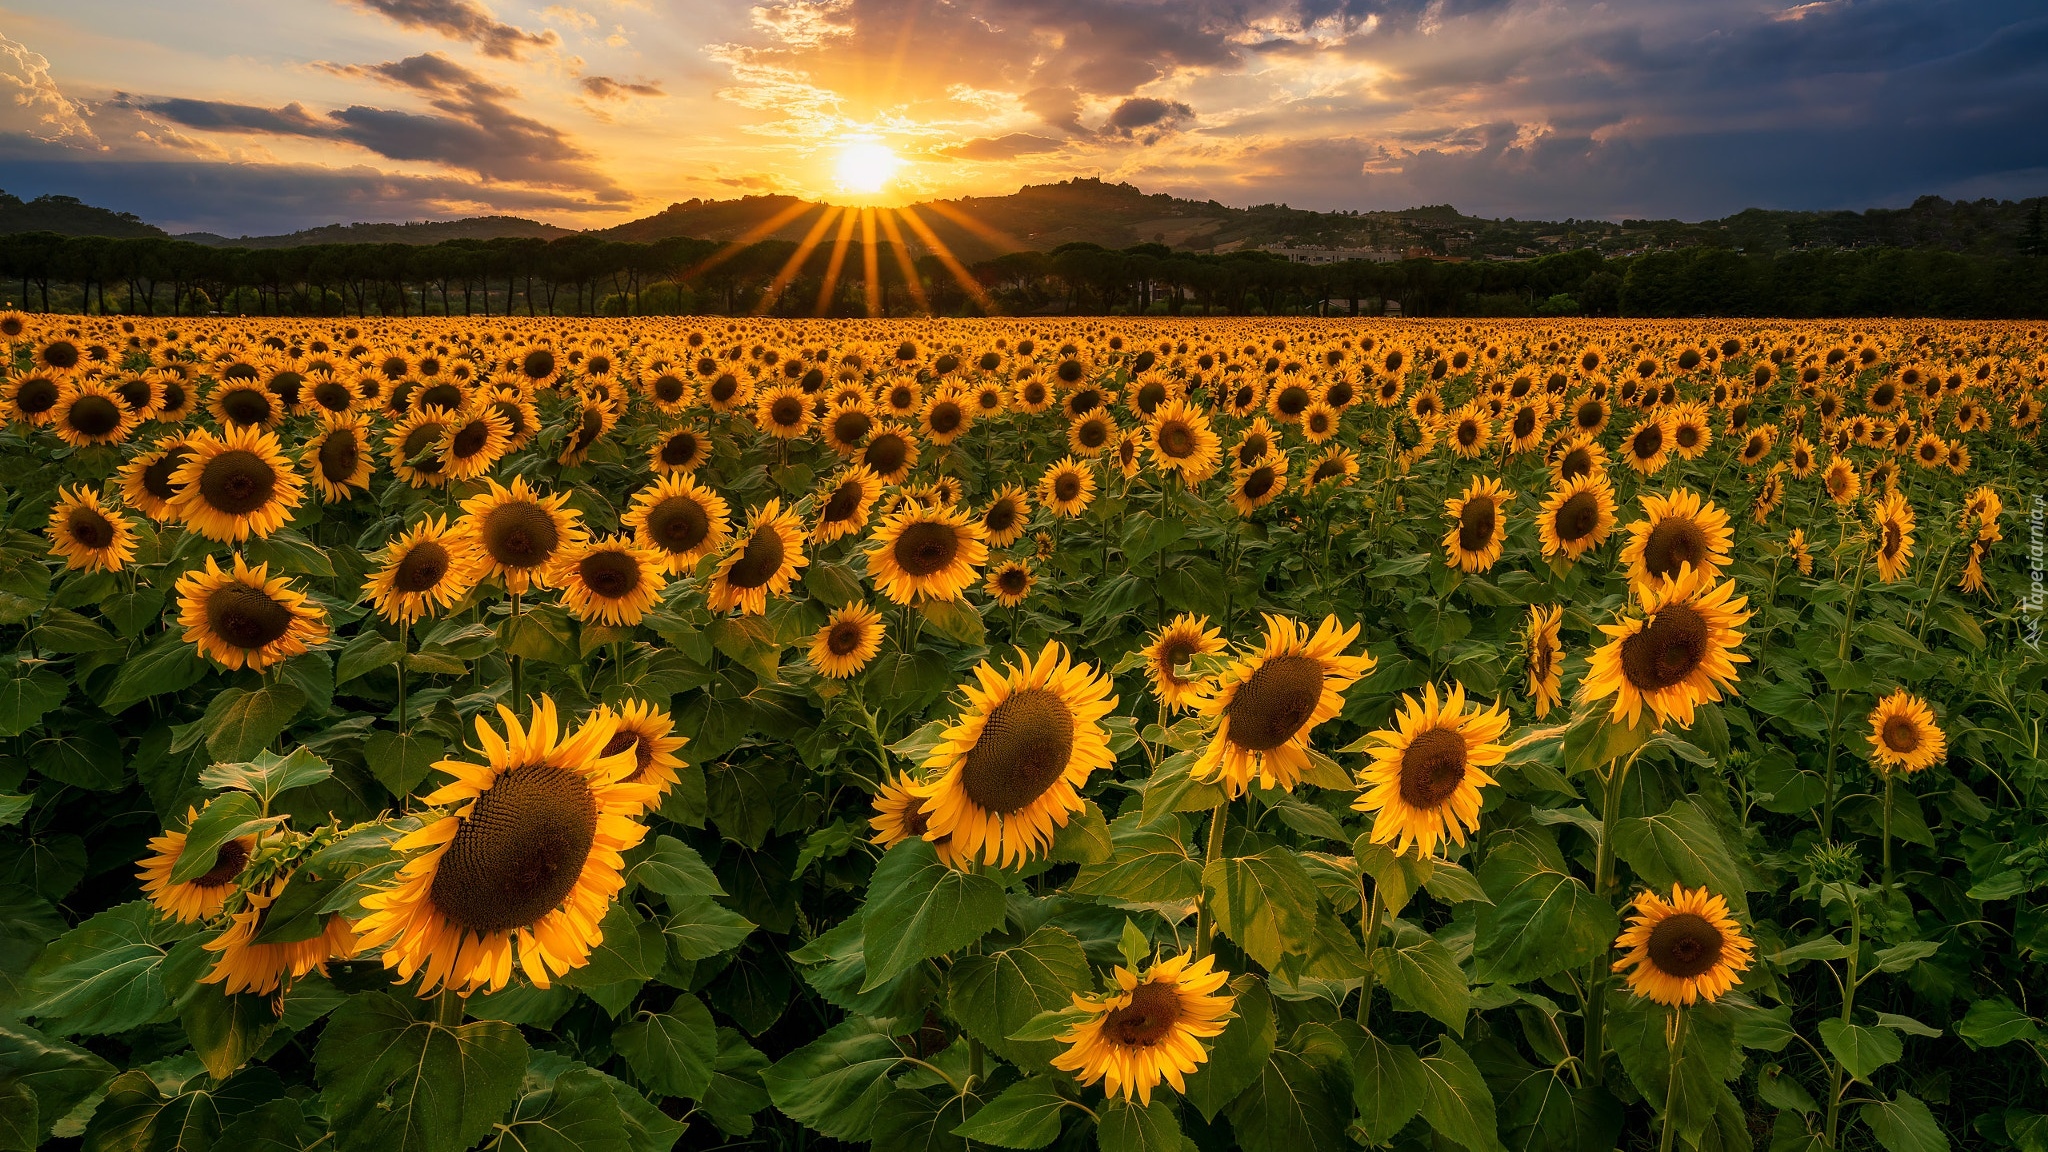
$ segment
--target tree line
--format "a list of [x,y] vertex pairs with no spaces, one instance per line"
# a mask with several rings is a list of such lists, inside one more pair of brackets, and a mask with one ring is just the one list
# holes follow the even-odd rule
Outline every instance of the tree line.
[[829,244],[801,253],[793,241],[767,240],[745,245],[683,237],[638,244],[589,236],[450,240],[432,245],[334,244],[262,249],[211,246],[168,238],[115,239],[36,232],[0,236],[0,294],[9,306],[42,311],[168,316],[213,314],[403,316],[763,314],[769,315],[1046,314],[1529,316],[1903,316],[2007,318],[2048,317],[2048,256],[1997,257],[1903,248],[1821,249],[1767,255],[1706,246],[1607,258],[1589,249],[1517,261],[1419,259],[1303,266],[1267,252],[1188,253],[1149,243],[1118,250],[1085,243],[997,256],[968,266],[963,284],[955,262],[878,243],[872,257],[857,242],[836,260]]

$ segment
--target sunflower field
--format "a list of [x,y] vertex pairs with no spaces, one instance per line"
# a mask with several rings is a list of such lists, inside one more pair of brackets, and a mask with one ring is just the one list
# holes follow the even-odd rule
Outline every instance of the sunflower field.
[[673,1148],[1334,1152],[1344,1149],[2048,1149],[2048,662],[2041,658],[2044,332],[2038,324],[1215,320],[136,320],[0,314],[0,409],[0,1147],[127,1152],[666,1152]]

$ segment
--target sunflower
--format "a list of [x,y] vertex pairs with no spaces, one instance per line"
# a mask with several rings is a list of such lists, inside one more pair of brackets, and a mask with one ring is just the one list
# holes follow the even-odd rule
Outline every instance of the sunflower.
[[1423,697],[1404,696],[1395,727],[1370,734],[1372,763],[1359,773],[1362,793],[1351,806],[1360,812],[1377,813],[1370,836],[1375,844],[1393,844],[1397,856],[1413,845],[1419,858],[1433,857],[1440,843],[1464,845],[1467,833],[1478,830],[1481,788],[1498,782],[1483,770],[1502,763],[1507,749],[1497,742],[1509,726],[1509,715],[1497,705],[1490,709],[1474,704],[1468,711],[1462,684],[1454,684],[1440,701],[1435,684],[1429,684]]
[[651,786],[656,792],[646,803],[650,809],[680,781],[680,769],[688,765],[675,753],[689,742],[686,737],[671,735],[675,723],[667,711],[644,700],[634,699],[623,702],[615,711],[608,705],[600,707],[595,719],[608,719],[616,723],[614,732],[598,753],[606,758],[629,750],[634,756],[634,770],[623,779],[624,784]]
[[1544,717],[1561,699],[1562,669],[1561,624],[1563,607],[1531,605],[1525,640],[1525,655],[1528,678],[1528,693],[1538,718]]
[[1452,415],[1450,422],[1450,438],[1453,449],[1460,457],[1475,458],[1484,453],[1492,437],[1491,421],[1475,406],[1469,404]]
[[569,492],[545,495],[528,487],[524,476],[518,476],[509,488],[488,477],[489,490],[464,501],[460,531],[475,544],[478,563],[477,578],[502,577],[507,591],[517,596],[532,586],[548,587],[547,574],[556,556],[586,539],[579,511],[567,506]]
[[1304,436],[1311,444],[1322,444],[1335,435],[1339,425],[1339,414],[1338,410],[1319,400],[1304,410],[1300,424]]
[[117,444],[126,441],[141,421],[140,415],[123,405],[118,395],[102,381],[88,377],[73,380],[65,385],[51,411],[49,425],[66,444],[77,447]]
[[1050,466],[1042,476],[1037,487],[1037,501],[1061,517],[1079,517],[1095,497],[1096,481],[1093,472],[1069,455]]
[[491,409],[507,421],[509,439],[505,448],[508,453],[522,449],[538,435],[541,425],[537,409],[531,398],[515,386],[500,386],[486,391],[484,398]]
[[449,530],[445,517],[426,519],[387,543],[381,555],[380,567],[365,584],[364,596],[387,621],[407,624],[461,601],[474,584],[476,563],[471,539]]
[[1012,559],[990,568],[984,583],[984,590],[1001,607],[1014,608],[1022,604],[1037,581],[1029,561]]
[[1253,466],[1277,449],[1279,444],[1273,430],[1267,425],[1264,415],[1254,418],[1241,434],[1231,453],[1235,467],[1245,468]]
[[1627,953],[1611,965],[1614,972],[1626,972],[1630,989],[1638,996],[1675,1008],[1703,1001],[1712,1002],[1741,981],[1738,975],[1752,964],[1752,945],[1731,915],[1724,898],[1703,887],[1689,891],[1674,882],[1668,903],[1651,890],[1639,894],[1634,903],[1637,912],[1614,943],[1614,948]]
[[1968,472],[1971,464],[1971,454],[1968,447],[1959,440],[1948,445],[1945,461],[1945,466],[1951,474],[1962,475]]
[[1498,480],[1490,477],[1473,477],[1462,496],[1445,501],[1446,513],[1457,522],[1442,539],[1448,554],[1446,563],[1468,573],[1483,572],[1491,568],[1501,556],[1507,531],[1507,524],[1503,505],[1515,497],[1515,493],[1504,490]]
[[757,425],[775,439],[788,440],[802,436],[809,431],[812,419],[811,402],[801,389],[793,385],[781,385],[760,394],[755,403],[754,414]]
[[1183,613],[1152,635],[1143,651],[1148,679],[1161,706],[1170,711],[1180,711],[1195,707],[1206,678],[1182,675],[1182,668],[1198,656],[1211,656],[1223,652],[1227,646],[1218,628],[1209,627],[1208,617]]
[[1598,441],[1587,435],[1575,435],[1559,441],[1551,465],[1554,478],[1559,482],[1568,482],[1584,476],[1605,477],[1605,449]]
[[676,415],[688,408],[694,396],[694,387],[686,372],[680,369],[658,368],[643,372],[638,381],[641,392],[664,415]]
[[1235,469],[1229,500],[1241,517],[1249,518],[1258,510],[1269,504],[1285,490],[1289,459],[1285,453],[1276,451],[1262,457],[1251,465]]
[[1787,551],[1794,559],[1796,568],[1802,575],[1811,576],[1814,569],[1814,560],[1809,549],[1803,528],[1795,528],[1787,540]]
[[1946,753],[1946,739],[1927,702],[1900,688],[1881,700],[1869,715],[1872,758],[1881,772],[1901,771],[1909,774],[1921,771],[1942,760]]
[[1788,458],[1794,479],[1804,479],[1812,473],[1816,464],[1813,446],[1803,433],[1795,433],[1788,440]]
[[1006,548],[1023,535],[1030,513],[1029,499],[1021,485],[1006,484],[994,493],[980,520],[988,546],[992,548]]
[[394,424],[385,439],[391,468],[394,474],[414,488],[446,486],[448,479],[444,469],[442,448],[454,423],[454,417],[445,409],[436,406],[415,409]]
[[1374,667],[1373,657],[1341,654],[1359,637],[1359,625],[1343,629],[1334,615],[1325,618],[1312,636],[1302,623],[1268,613],[1264,644],[1203,685],[1192,709],[1215,724],[1209,745],[1190,771],[1198,780],[1223,783],[1232,796],[1242,795],[1255,781],[1261,788],[1291,790],[1309,766],[1309,740],[1315,727],[1340,712],[1345,690]]
[[864,465],[855,464],[850,466],[835,479],[828,481],[819,491],[816,500],[818,518],[810,537],[815,543],[827,543],[858,531],[866,525],[871,510],[882,491],[882,482]]
[[1079,791],[1093,771],[1110,767],[1116,760],[1101,720],[1116,708],[1109,679],[1088,663],[1073,663],[1058,642],[1048,642],[1035,659],[1019,648],[1020,661],[999,671],[985,660],[974,670],[978,683],[962,686],[969,706],[945,732],[925,763],[929,778],[914,788],[930,821],[923,838],[934,841],[950,836],[961,858],[1007,867],[1044,854],[1056,832],[1084,808]]
[[802,528],[793,509],[784,510],[778,497],[751,512],[745,531],[735,535],[725,555],[711,575],[706,599],[713,611],[724,613],[736,608],[744,615],[762,615],[768,598],[788,591],[797,571],[809,563],[802,550]]
[[1153,465],[1166,475],[1178,475],[1189,485],[1197,484],[1214,474],[1220,462],[1220,439],[1210,426],[1206,414],[1182,396],[1157,406],[1147,425],[1145,441]]
[[63,558],[67,569],[82,569],[88,572],[119,571],[134,558],[135,535],[131,522],[117,511],[102,504],[97,490],[82,486],[67,488],[60,485],[57,499],[44,530],[51,543],[49,554]]
[[876,426],[876,417],[864,398],[833,406],[820,424],[821,435],[828,447],[842,457],[850,457],[860,450],[865,440]]
[[1878,539],[1875,557],[1880,581],[1887,583],[1897,582],[1905,573],[1913,556],[1913,534],[1916,523],[1915,513],[1903,495],[1896,491],[1891,491],[1875,503],[1874,518]]
[[252,376],[245,379],[227,379],[216,385],[207,395],[206,408],[223,428],[253,428],[274,429],[286,415],[285,406]]
[[856,456],[857,461],[871,469],[886,484],[899,484],[916,465],[920,454],[917,440],[908,432],[899,428],[883,426],[876,429]]
[[1350,448],[1340,445],[1332,445],[1312,461],[1307,475],[1303,481],[1305,486],[1312,489],[1325,484],[1347,485],[1360,473],[1357,455]]
[[633,530],[640,544],[658,551],[671,575],[684,575],[704,557],[722,549],[730,536],[730,509],[722,496],[683,473],[671,473],[637,493],[621,524]]
[[835,610],[813,637],[809,651],[810,662],[827,678],[845,679],[858,673],[868,665],[879,651],[886,631],[882,614],[863,603],[851,602]]
[[1749,619],[1745,598],[1736,595],[1733,580],[1714,586],[1706,574],[1686,568],[1660,588],[1635,587],[1645,615],[1625,617],[1600,629],[1612,639],[1592,654],[1583,687],[1589,701],[1615,696],[1610,715],[1633,726],[1646,707],[1660,724],[1675,718],[1689,727],[1699,703],[1719,701],[1723,687],[1739,679],[1734,665],[1751,659],[1736,650],[1744,636],[1738,629]]
[[539,988],[584,963],[602,938],[600,921],[624,883],[622,853],[640,843],[646,829],[634,819],[657,793],[653,785],[625,783],[638,766],[632,751],[602,754],[616,732],[616,719],[601,713],[562,740],[553,699],[543,696],[534,704],[532,722],[524,727],[509,707],[498,708],[507,732],[501,737],[481,715],[474,725],[488,764],[445,759],[434,766],[456,779],[423,799],[428,806],[458,806],[395,843],[399,853],[427,849],[404,864],[394,883],[362,899],[368,914],[357,926],[363,949],[384,948],[383,963],[406,982],[420,976],[419,992],[497,990],[510,982],[515,962]]
[[356,410],[358,403],[357,391],[331,370],[316,370],[308,374],[306,396],[314,412],[334,416]]
[[47,425],[52,419],[55,409],[65,390],[66,384],[65,374],[39,370],[9,372],[0,389],[0,402],[4,402],[9,419],[35,427]]
[[974,417],[963,396],[956,390],[949,388],[938,393],[925,403],[919,415],[919,429],[933,443],[948,445],[960,438],[971,427]]
[[474,479],[488,473],[507,452],[510,441],[510,427],[504,416],[492,407],[486,405],[459,411],[448,423],[440,448],[440,473],[450,481]]
[[1624,446],[1623,455],[1630,468],[1641,475],[1650,476],[1662,470],[1668,461],[1672,439],[1668,420],[1663,414],[1652,413],[1645,416],[1628,436]]
[[620,534],[590,539],[564,547],[554,560],[548,583],[562,590],[562,600],[569,613],[580,621],[618,627],[635,627],[658,600],[668,580],[665,559],[659,551],[639,545],[631,535]]
[[170,502],[178,517],[211,540],[237,543],[250,537],[267,537],[289,521],[291,512],[303,501],[304,483],[282,454],[275,435],[254,428],[227,429],[218,437],[202,432],[186,443],[190,451],[171,478],[170,485],[178,491]]
[[[149,854],[137,863],[143,892],[152,905],[161,913],[180,923],[194,923],[217,916],[238,888],[237,882],[254,854],[258,841],[256,834],[228,840],[219,846],[211,869],[189,881],[173,882],[170,875],[186,847],[187,837],[183,832],[166,831],[148,842]],[[186,818],[187,828],[198,816],[197,810],[188,807]]]
[[925,839],[932,843],[941,861],[954,870],[967,870],[973,862],[959,854],[951,836],[929,837],[929,801],[917,791],[920,782],[907,775],[897,775],[883,781],[873,801],[875,812],[869,821],[874,834],[869,840],[885,850],[912,839]]
[[1542,506],[1536,521],[1543,554],[1548,559],[1561,554],[1568,560],[1575,561],[1586,552],[1603,544],[1616,525],[1616,506],[1611,486],[1603,475],[1587,474],[1555,485]]
[[119,377],[109,386],[122,405],[135,414],[138,421],[146,421],[153,419],[162,402],[163,386],[160,380],[152,376],[131,374]]
[[206,556],[204,570],[192,570],[179,577],[175,585],[185,642],[194,644],[200,653],[232,670],[246,667],[259,672],[324,642],[329,634],[325,610],[291,587],[287,576],[269,577],[267,563],[251,569],[241,555],[236,553],[232,570],[222,570],[212,556]]
[[1854,502],[1862,488],[1861,478],[1854,466],[1846,457],[1835,455],[1823,473],[1823,483],[1830,498],[1837,506],[1846,506]]
[[584,462],[595,445],[617,425],[618,411],[603,393],[583,397],[577,404],[575,420],[556,461],[565,466],[574,466]]
[[244,909],[232,915],[230,924],[218,937],[203,944],[205,950],[220,954],[211,971],[199,982],[222,984],[224,994],[248,993],[268,996],[318,968],[324,975],[326,961],[352,959],[357,950],[357,937],[345,917],[337,912],[326,915],[318,932],[306,938],[283,942],[257,943],[255,939],[262,929],[269,910],[290,884],[289,878],[269,884],[264,891],[251,891]]
[[180,489],[171,482],[178,469],[194,450],[183,436],[169,436],[157,440],[156,446],[124,463],[117,473],[123,502],[159,522],[174,522],[178,515],[173,503]]
[[1034,415],[1045,412],[1050,407],[1053,397],[1050,386],[1045,380],[1033,375],[1023,375],[1013,382],[1013,395],[1015,404],[1019,411]]
[[337,503],[352,499],[354,489],[368,490],[374,468],[374,460],[368,441],[370,421],[366,414],[351,411],[323,415],[321,429],[308,441],[299,458],[309,471],[315,488],[324,503]]
[[1588,395],[1583,397],[1574,404],[1571,415],[1571,428],[1582,436],[1589,438],[1598,436],[1605,428],[1609,418],[1609,409],[1604,399],[1597,395]]
[[1217,992],[1227,983],[1228,972],[1214,970],[1214,956],[1194,960],[1186,953],[1154,963],[1141,974],[1119,965],[1114,971],[1118,991],[1094,997],[1074,995],[1074,1007],[1093,1013],[1059,1038],[1070,1047],[1052,1059],[1052,1067],[1075,1074],[1083,1087],[1102,1081],[1106,1096],[1137,1097],[1148,1108],[1153,1090],[1163,1081],[1184,1093],[1186,1077],[1210,1058],[1201,1041],[1221,1035],[1234,1009],[1234,995]]
[[1682,569],[1689,566],[1710,582],[1729,562],[1733,535],[1726,513],[1690,490],[1681,488],[1664,495],[1644,494],[1640,498],[1647,518],[1628,524],[1629,540],[1622,550],[1620,561],[1627,566],[1632,584],[1655,589],[1676,578]]

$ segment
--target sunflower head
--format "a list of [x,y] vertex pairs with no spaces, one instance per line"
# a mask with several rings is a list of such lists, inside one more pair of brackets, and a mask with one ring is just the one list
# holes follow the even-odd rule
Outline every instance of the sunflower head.
[[1227,646],[1219,628],[1210,627],[1208,617],[1183,613],[1153,635],[1143,651],[1148,678],[1161,705],[1175,712],[1192,707],[1200,697],[1207,677],[1189,674],[1197,657],[1212,656],[1224,651]]
[[555,560],[565,550],[581,544],[586,535],[577,510],[567,507],[568,492],[546,495],[529,488],[522,475],[508,487],[488,478],[489,490],[463,501],[464,516],[459,530],[474,544],[480,569],[477,577],[502,576],[509,593],[522,593],[532,586],[546,587],[548,575]]
[[833,679],[844,679],[857,674],[868,665],[879,651],[885,635],[885,626],[882,614],[860,602],[851,602],[833,611],[812,639],[809,654],[812,663],[823,675]]
[[984,586],[985,590],[1000,607],[1014,608],[1022,604],[1029,595],[1036,581],[1029,561],[1012,559],[994,566],[989,570]]
[[202,654],[231,669],[246,667],[259,671],[303,653],[326,640],[329,631],[324,610],[291,587],[287,576],[269,577],[266,564],[251,569],[240,554],[235,555],[232,570],[222,570],[210,554],[203,569],[185,573],[176,583],[181,624],[185,629],[184,640],[195,645]]
[[616,726],[611,736],[598,752],[601,757],[612,757],[629,750],[634,756],[634,769],[622,779],[625,784],[651,787],[655,794],[646,801],[650,809],[680,781],[680,770],[688,765],[675,753],[688,743],[687,738],[673,735],[674,722],[668,711],[643,700],[632,699],[614,709],[607,705],[599,708],[599,719],[611,719]]
[[1004,548],[1014,543],[1023,535],[1029,519],[1030,511],[1029,499],[1022,487],[1014,484],[1006,484],[995,492],[980,519],[986,543],[992,548]]
[[1371,835],[1374,843],[1393,844],[1398,855],[1415,846],[1418,857],[1432,856],[1440,844],[1464,844],[1467,833],[1477,830],[1481,803],[1480,788],[1497,783],[1484,769],[1500,764],[1507,750],[1498,742],[1510,720],[1501,708],[1467,707],[1463,686],[1454,684],[1442,699],[1432,683],[1421,698],[1405,696],[1394,729],[1379,731],[1368,737],[1374,762],[1360,773],[1362,793],[1352,806],[1362,812],[1377,813]]
[[59,499],[53,508],[46,527],[51,554],[63,558],[67,569],[81,569],[88,572],[119,571],[134,558],[135,533],[131,522],[116,510],[102,504],[97,490],[84,487],[67,488],[59,486]]
[[1688,567],[1658,590],[1637,586],[1644,613],[1600,628],[1611,639],[1591,656],[1584,689],[1590,701],[1615,696],[1611,715],[1633,726],[1645,709],[1660,723],[1674,720],[1689,727],[1699,703],[1719,701],[1723,688],[1739,679],[1734,666],[1750,658],[1737,650],[1744,636],[1738,629],[1749,619],[1745,597],[1736,596],[1732,580],[1716,586],[1702,573]]
[[1558,606],[1531,605],[1525,636],[1525,655],[1529,695],[1538,718],[1545,716],[1561,699],[1562,669],[1561,627],[1563,608]]
[[730,537],[730,511],[725,499],[710,488],[696,484],[687,474],[671,473],[637,493],[622,523],[633,530],[640,544],[658,551],[671,574],[682,575],[694,567],[702,558],[722,548]]
[[190,451],[171,478],[169,485],[177,490],[171,502],[180,519],[211,540],[238,543],[251,537],[266,537],[288,523],[292,512],[303,500],[304,483],[284,457],[274,434],[253,427],[229,428],[218,437],[201,433],[187,442]]
[[1647,518],[1629,524],[1630,541],[1622,551],[1621,560],[1628,568],[1632,585],[1655,588],[1674,580],[1682,569],[1690,568],[1710,581],[1729,561],[1733,535],[1726,513],[1690,489],[1678,489],[1666,494],[1645,494],[1640,498]]
[[1092,470],[1069,455],[1050,466],[1038,482],[1037,501],[1060,517],[1078,517],[1094,499],[1096,488],[1096,479]]
[[907,604],[923,600],[956,600],[973,581],[977,570],[988,562],[988,550],[980,521],[960,509],[913,503],[885,518],[873,534],[866,555],[868,570],[878,589],[894,603]]
[[1344,692],[1375,665],[1371,656],[1344,656],[1344,651],[1359,637],[1359,625],[1343,628],[1334,616],[1326,617],[1312,635],[1304,624],[1276,615],[1267,615],[1264,643],[1203,686],[1193,708],[1215,724],[1210,743],[1191,771],[1198,780],[1223,784],[1235,797],[1253,786],[1290,790],[1310,767],[1308,743],[1314,728],[1341,711]]
[[744,615],[759,615],[765,613],[767,598],[787,592],[798,570],[809,563],[802,550],[802,531],[793,509],[784,510],[778,498],[751,513],[746,529],[736,534],[712,576],[706,599],[715,612],[738,610]]
[[667,582],[667,564],[661,553],[637,544],[631,535],[620,534],[590,539],[563,549],[553,562],[548,583],[563,590],[563,605],[580,621],[618,627],[636,626],[658,599]]
[[1462,496],[1446,501],[1446,513],[1456,521],[1443,539],[1448,563],[1466,572],[1482,572],[1490,569],[1502,553],[1507,533],[1506,502],[1514,499],[1515,493],[1504,490],[1499,480],[1491,477],[1475,477],[1468,485]]
[[1074,1006],[1090,1013],[1060,1038],[1069,1047],[1050,1061],[1054,1067],[1075,1074],[1084,1087],[1102,1081],[1106,1095],[1135,1098],[1148,1107],[1152,1093],[1163,1082],[1185,1092],[1185,1079],[1210,1057],[1201,1041],[1219,1036],[1233,1014],[1234,996],[1222,990],[1229,973],[1215,970],[1213,955],[1196,960],[1184,954],[1154,963],[1141,972],[1119,966],[1114,973],[1115,988],[1101,996],[1074,996]]
[[1626,954],[1612,964],[1615,972],[1626,972],[1628,984],[1636,995],[1670,1007],[1688,1006],[1698,1001],[1713,1002],[1741,981],[1739,974],[1751,965],[1753,946],[1730,913],[1725,899],[1703,888],[1688,890],[1674,883],[1669,902],[1648,890],[1635,899],[1636,912],[1613,946]]
[[1946,738],[1927,702],[1900,688],[1881,700],[1869,715],[1872,759],[1881,772],[1914,773],[1941,762],[1946,754]]
[[[186,833],[168,831],[148,841],[149,854],[138,862],[138,876],[145,896],[158,911],[180,923],[195,923],[219,915],[229,898],[239,890],[239,882],[255,852],[259,837],[252,835],[231,839],[221,844],[209,870],[187,881],[172,881],[172,872],[187,845]],[[198,818],[196,809],[187,808],[186,827]]]

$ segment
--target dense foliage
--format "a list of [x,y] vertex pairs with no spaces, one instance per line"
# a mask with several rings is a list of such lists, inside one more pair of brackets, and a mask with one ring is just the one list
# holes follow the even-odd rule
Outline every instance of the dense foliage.
[[0,388],[0,862],[0,1148],[664,1151],[672,1147],[1246,1149],[2041,1148],[2048,1135],[2048,1044],[2039,1005],[2048,929],[2039,529],[2041,330],[1998,324],[1200,321],[162,321],[0,315],[11,370]]

